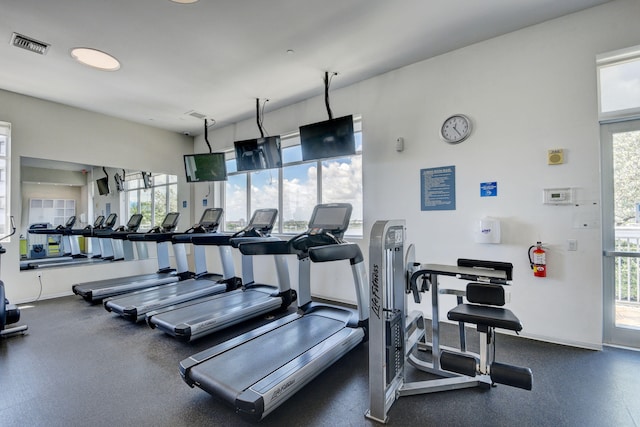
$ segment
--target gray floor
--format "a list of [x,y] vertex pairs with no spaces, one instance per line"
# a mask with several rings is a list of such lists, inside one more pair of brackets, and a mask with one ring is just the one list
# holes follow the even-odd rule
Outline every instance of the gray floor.
[[[23,309],[21,322],[29,325],[29,335],[0,340],[0,426],[207,426],[256,425],[241,420],[231,409],[197,388],[191,389],[181,379],[178,370],[179,361],[223,339],[223,335],[208,337],[191,344],[180,342],[143,324],[133,324],[105,311],[101,305],[92,306],[76,296],[38,302],[33,308]],[[601,352],[583,350],[507,336],[499,336],[497,353],[500,361],[531,367],[534,374],[534,389],[530,392],[503,386],[489,390],[471,389],[400,398],[390,410],[388,426],[640,426],[640,353],[607,347]],[[266,426],[373,426],[377,424],[364,418],[368,405],[367,344],[357,348],[312,382],[259,424]],[[444,325],[444,343],[455,345],[455,328]],[[254,325],[244,324],[226,335],[236,334]],[[260,356],[256,355],[255,364],[260,363]],[[248,366],[232,369],[252,369]]]

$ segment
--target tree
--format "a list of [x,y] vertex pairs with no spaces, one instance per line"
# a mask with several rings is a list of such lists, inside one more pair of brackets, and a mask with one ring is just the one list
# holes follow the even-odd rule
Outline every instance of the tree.
[[636,206],[640,201],[640,131],[634,131],[615,134],[613,145],[614,173],[615,222],[617,226],[632,224],[636,222]]

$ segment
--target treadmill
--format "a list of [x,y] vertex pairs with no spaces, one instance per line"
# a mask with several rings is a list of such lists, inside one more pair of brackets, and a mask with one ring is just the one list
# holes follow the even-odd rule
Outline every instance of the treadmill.
[[[296,254],[299,261],[300,280],[298,293],[299,307],[298,311],[189,357],[180,363],[180,372],[185,382],[192,387],[196,386],[232,405],[238,414],[254,421],[262,419],[336,361],[366,339],[365,329],[368,321],[368,290],[363,256],[357,244],[345,242],[341,239],[350,221],[351,204],[323,204],[315,207],[307,231],[285,242],[253,242],[239,245],[242,254],[256,255],[269,254]],[[356,289],[357,309],[312,302],[310,295],[310,262],[325,262],[349,260],[353,276],[344,280],[352,282]]]
[[[141,214],[132,214],[126,225],[118,227],[114,231],[113,226],[109,227],[104,227],[95,231],[94,234],[102,252],[102,258],[112,261],[133,260],[133,242],[126,238],[131,234],[137,233],[143,218]],[[125,255],[125,247],[128,249],[126,257]]]
[[82,229],[72,230],[72,233],[80,235],[91,241],[91,253],[86,254],[92,258],[101,258],[101,252],[98,240],[93,234],[95,230],[101,228],[105,221],[105,215],[99,215],[94,221],[93,225],[88,225]]
[[[135,322],[143,320],[148,312],[160,309],[202,297],[236,289],[241,285],[241,280],[235,277],[232,258],[230,249],[219,246],[223,267],[223,275],[211,273],[204,271],[196,271],[197,277],[184,278],[178,282],[150,288],[124,295],[105,299],[103,303],[106,310],[120,315]],[[219,235],[216,231],[222,214],[222,208],[210,208],[205,210],[199,223],[184,233],[170,235],[176,254],[176,263],[187,265],[187,259],[184,247],[197,233]],[[204,247],[194,248],[195,259],[204,259]]]
[[42,224],[33,224],[28,230],[28,234],[47,235],[61,235],[59,248],[64,251],[61,255],[33,260],[29,260],[21,261],[20,266],[20,270],[40,268],[53,263],[72,260],[79,257],[85,257],[80,252],[79,244],[77,237],[71,238],[71,230],[76,221],[76,216],[70,216],[64,225],[59,225],[54,228],[47,228],[41,227]]
[[113,242],[108,238],[104,238],[113,232],[113,228],[117,221],[117,214],[111,213],[107,218],[103,226],[95,229],[88,233],[92,239],[94,241],[99,245],[100,251],[100,258],[103,260],[115,260]]
[[[253,265],[251,256],[243,255],[243,284],[242,288],[204,298],[201,298],[178,305],[147,313],[146,318],[147,324],[152,328],[156,328],[183,341],[191,341],[249,319],[280,309],[285,309],[297,298],[296,291],[291,289],[286,259],[286,255],[275,255],[276,271],[278,279],[278,286],[255,283],[253,276]],[[278,213],[277,209],[260,209],[255,211],[248,225],[242,230],[232,235],[194,235],[190,241],[195,245],[231,245],[235,247],[250,241],[259,241],[268,238]]]
[[[113,213],[106,218],[106,221],[101,214],[94,222],[94,226],[90,225],[82,229],[72,229],[68,231],[71,236],[83,236],[96,240],[96,233],[100,230],[110,230],[115,224],[117,220],[117,214]],[[48,264],[45,266],[59,266],[76,265],[99,262],[109,259],[102,256],[104,254],[103,245],[98,243],[100,248],[100,256],[89,256],[87,253],[77,257],[72,257],[72,259],[62,259]],[[38,268],[37,263],[33,263],[35,268]]]
[[[143,219],[143,214],[132,214],[125,226],[121,226],[114,230],[108,232],[100,231],[98,233],[99,237],[103,237],[103,235],[108,234],[114,248],[114,260],[124,259],[126,261],[135,259],[134,250],[134,242],[128,239],[129,234],[137,233]],[[146,250],[146,243],[136,242],[136,246],[138,255],[138,259],[148,259],[148,254]]]
[[[97,302],[101,301],[105,298],[159,285],[169,283],[177,282],[180,278],[175,269],[171,268],[169,260],[169,248],[171,241],[166,239],[156,241],[156,246],[158,267],[158,271],[154,273],[122,277],[88,282],[84,282],[73,285],[72,289],[75,294],[83,297],[86,301],[93,302]],[[166,215],[161,226],[153,228],[146,233],[133,233],[127,234],[127,238],[132,241],[145,242],[144,236],[164,233],[168,233],[176,228],[180,213],[172,212]]]

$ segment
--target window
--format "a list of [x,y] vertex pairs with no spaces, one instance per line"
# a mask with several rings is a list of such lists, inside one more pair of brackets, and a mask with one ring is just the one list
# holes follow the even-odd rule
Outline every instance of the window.
[[353,206],[350,224],[346,234],[352,236],[363,236],[362,147],[362,132],[361,119],[357,118],[354,122],[354,128],[356,144],[356,154],[348,157],[303,162],[298,132],[281,136],[283,168],[244,172],[237,172],[235,158],[227,156],[228,181],[225,186],[225,231],[234,231],[243,227],[253,211],[260,208],[277,207],[279,212],[278,224],[274,229],[274,233],[299,233],[306,229],[314,206],[319,203],[347,202]]
[[10,233],[10,206],[9,202],[10,188],[10,129],[11,131],[10,124],[5,122],[0,122],[0,237]]
[[134,175],[126,178],[125,186],[126,204],[128,211],[128,216],[139,213],[143,214],[143,219],[140,227],[143,229],[149,229],[156,225],[160,225],[167,213],[178,211],[177,184],[177,177],[174,175],[158,174],[151,177],[152,186],[146,189],[141,175]]
[[601,121],[615,120],[640,117],[640,46],[601,55],[597,58],[599,93],[599,109]]

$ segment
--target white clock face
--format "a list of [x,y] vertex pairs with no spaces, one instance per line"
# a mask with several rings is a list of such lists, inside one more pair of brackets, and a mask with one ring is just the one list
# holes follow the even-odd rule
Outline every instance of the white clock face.
[[466,116],[460,115],[455,115],[448,118],[443,124],[441,130],[441,137],[446,141],[452,143],[459,143],[466,139],[471,134],[471,122]]

